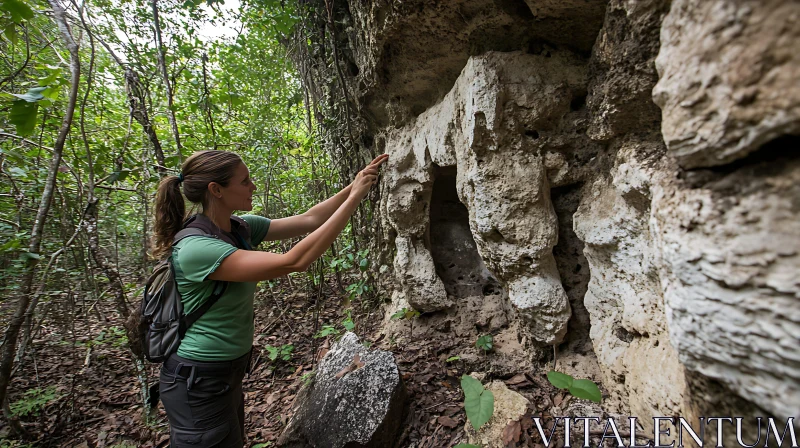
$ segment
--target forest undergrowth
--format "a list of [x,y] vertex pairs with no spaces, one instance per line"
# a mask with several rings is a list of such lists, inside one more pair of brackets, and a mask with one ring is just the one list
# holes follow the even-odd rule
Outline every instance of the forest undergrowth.
[[[262,448],[274,445],[292,414],[292,405],[299,390],[310,380],[314,367],[337,339],[347,331],[354,331],[367,347],[392,351],[409,395],[409,406],[399,447],[451,447],[466,440],[465,427],[467,423],[459,379],[476,367],[452,359],[453,355],[469,350],[468,341],[440,336],[409,338],[382,334],[384,311],[380,303],[349,299],[350,295],[334,281],[312,291],[284,280],[280,286],[261,289],[256,298],[256,333],[251,372],[244,380],[247,447]],[[11,406],[29,436],[22,440],[0,439],[0,446],[40,448],[58,447],[97,448],[165,447],[169,444],[166,416],[160,403],[147,424],[136,374],[121,321],[112,306],[97,302],[77,304],[75,317],[43,326],[28,350],[12,383]],[[521,393],[531,401],[527,415],[509,428],[509,447],[536,446],[538,435],[532,424],[531,415],[549,416],[549,409],[570,398],[562,391],[558,391],[536,372],[531,371],[504,378],[508,387]],[[148,364],[149,381],[157,381],[158,364]]]

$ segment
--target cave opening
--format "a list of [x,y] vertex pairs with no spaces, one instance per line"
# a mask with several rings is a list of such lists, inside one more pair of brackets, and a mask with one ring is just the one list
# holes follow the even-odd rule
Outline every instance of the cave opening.
[[583,302],[591,275],[588,262],[583,253],[584,244],[575,233],[573,227],[573,217],[579,206],[583,185],[579,183],[554,188],[550,190],[552,205],[558,219],[558,243],[553,249],[553,255],[555,259],[564,289],[570,302],[572,314],[568,323],[568,331],[560,349],[584,353],[591,350],[591,342],[589,334],[591,323],[590,316]]
[[430,210],[430,247],[436,273],[443,283],[448,295],[458,297],[487,296],[501,293],[501,286],[488,270],[479,254],[469,226],[469,212],[459,199],[456,188],[456,167],[436,167]]

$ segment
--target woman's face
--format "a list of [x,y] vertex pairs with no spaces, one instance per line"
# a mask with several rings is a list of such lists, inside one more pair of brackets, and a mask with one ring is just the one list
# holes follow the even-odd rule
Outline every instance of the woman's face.
[[234,210],[250,211],[253,208],[252,201],[253,192],[257,189],[256,188],[250,177],[248,169],[244,163],[240,163],[237,168],[227,187],[220,187],[222,195],[221,199],[225,207]]

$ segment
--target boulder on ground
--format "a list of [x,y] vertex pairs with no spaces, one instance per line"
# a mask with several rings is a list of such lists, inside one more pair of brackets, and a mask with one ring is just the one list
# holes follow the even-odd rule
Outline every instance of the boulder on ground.
[[404,415],[406,400],[406,390],[391,352],[366,349],[354,333],[348,332],[334,345],[319,364],[313,381],[301,390],[295,402],[293,415],[278,442],[278,446],[295,447],[323,447],[327,448],[358,447],[392,448],[396,445]]

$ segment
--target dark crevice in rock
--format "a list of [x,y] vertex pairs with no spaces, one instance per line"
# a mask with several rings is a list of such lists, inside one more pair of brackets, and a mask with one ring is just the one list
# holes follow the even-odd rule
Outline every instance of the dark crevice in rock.
[[572,315],[569,321],[567,334],[564,342],[568,349],[580,352],[588,351],[590,346],[589,332],[591,324],[589,314],[583,302],[590,278],[590,271],[588,262],[583,254],[584,243],[577,237],[573,229],[573,215],[577,211],[580,200],[583,184],[575,184],[551,189],[551,200],[558,219],[558,226],[559,230],[558,243],[553,249],[553,253],[558,269],[562,284],[572,306]]
[[581,94],[577,95],[571,100],[570,105],[570,111],[576,111],[580,110],[584,108],[586,104],[587,92],[582,92]]
[[633,341],[636,336],[622,327],[617,327],[614,331],[615,336],[620,340],[624,342],[629,343]]
[[758,168],[760,165],[762,173],[766,167],[770,174],[779,172],[784,166],[783,162],[800,157],[800,152],[796,151],[800,146],[800,135],[782,135],[771,140],[747,156],[725,165],[699,169],[688,169],[684,171],[687,173],[705,171],[709,171],[713,173],[728,174],[745,167],[751,167]]
[[430,247],[437,275],[442,281],[449,296],[459,297],[482,296],[487,292],[496,293],[502,288],[487,269],[477,250],[476,244],[470,231],[468,210],[459,200],[456,189],[456,172],[454,167],[435,168],[436,178],[433,187],[430,211]]
[[760,188],[762,179],[780,175],[793,167],[800,158],[800,154],[797,150],[800,145],[800,135],[783,135],[770,141],[748,156],[725,165],[700,169],[682,170],[679,174],[679,178],[685,181],[689,188],[707,188],[722,196],[741,195]]

